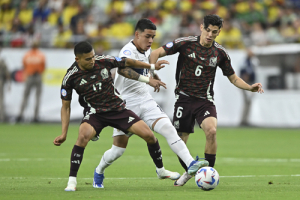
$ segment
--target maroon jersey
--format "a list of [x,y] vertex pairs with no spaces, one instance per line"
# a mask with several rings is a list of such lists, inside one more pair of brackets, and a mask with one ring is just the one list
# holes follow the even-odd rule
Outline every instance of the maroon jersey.
[[[110,56],[101,55],[101,56],[95,55],[95,62],[94,66],[92,70],[81,70],[75,61],[72,66],[68,69],[66,74],[63,79],[61,89],[61,99],[70,101],[72,98],[72,90],[75,90],[79,96],[79,102],[82,107],[87,108],[91,108],[90,110],[94,113],[106,112],[111,111],[119,111],[124,109],[125,105],[123,102],[114,86],[113,81],[110,70],[117,67],[125,67],[125,59],[121,59]],[[120,62],[116,61],[117,58]]]
[[230,58],[225,49],[221,45],[214,41],[210,48],[203,47],[200,43],[200,36],[191,36],[187,37],[179,38],[171,42],[170,42],[163,46],[164,50],[165,50],[167,55],[174,54],[180,52],[177,63],[176,76],[176,83],[177,83],[175,91],[176,93],[180,92],[190,96],[212,100],[214,95],[213,88],[217,66],[221,68],[224,76],[229,76],[235,73],[231,65]]

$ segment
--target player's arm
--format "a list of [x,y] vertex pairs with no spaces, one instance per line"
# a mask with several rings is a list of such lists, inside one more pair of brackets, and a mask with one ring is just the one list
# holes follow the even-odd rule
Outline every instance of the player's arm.
[[[163,82],[159,80],[155,80],[155,79],[144,76],[139,74],[132,69],[131,69],[132,67],[137,68],[133,66],[126,66],[124,67],[118,67],[118,73],[123,76],[130,79],[136,80],[142,82],[144,82],[155,88],[155,90],[158,90],[159,92],[159,87],[162,86],[165,88],[166,88],[166,84]],[[145,66],[150,64],[145,63],[138,61],[137,60],[137,64],[139,62],[145,64]],[[128,58],[125,59],[128,60]],[[132,60],[131,58],[130,60]]]
[[167,55],[166,52],[163,47],[161,47],[151,52],[150,57],[150,63],[156,63],[158,59],[159,58]]
[[159,62],[153,62],[156,64],[151,64],[151,65],[147,63],[136,60],[129,58],[125,58],[125,65],[126,67],[135,68],[142,68],[154,70],[159,70],[164,67],[166,66],[163,64],[169,64],[169,62],[165,60],[157,61]]
[[264,93],[264,90],[262,88],[262,84],[260,83],[256,83],[252,85],[250,85],[248,84],[239,77],[238,77],[235,73],[229,76],[228,77],[229,81],[237,87],[241,89],[251,91],[253,92]]
[[70,108],[71,101],[63,100],[62,100],[61,115],[62,130],[62,134],[60,136],[56,137],[54,141],[53,140],[54,145],[59,146],[66,140],[68,130],[70,119],[71,106]]

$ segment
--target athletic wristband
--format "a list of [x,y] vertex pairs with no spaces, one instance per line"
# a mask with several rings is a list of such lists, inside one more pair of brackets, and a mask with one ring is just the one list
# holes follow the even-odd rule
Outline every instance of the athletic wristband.
[[149,77],[148,77],[141,75],[140,75],[138,79],[138,81],[142,82],[149,83],[150,80]]
[[155,64],[149,64],[151,65],[150,69],[153,70],[155,70]]

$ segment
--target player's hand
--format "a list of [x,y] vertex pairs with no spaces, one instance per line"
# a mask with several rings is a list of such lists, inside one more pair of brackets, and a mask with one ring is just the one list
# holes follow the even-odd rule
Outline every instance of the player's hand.
[[166,84],[163,82],[162,81],[151,78],[150,77],[149,82],[148,84],[154,88],[154,92],[157,92],[155,91],[159,92],[160,90],[160,86],[164,87],[166,90]]
[[155,70],[160,70],[160,69],[165,67],[164,63],[165,64],[169,64],[169,62],[165,60],[161,60],[155,63]]
[[55,144],[53,145],[60,146],[66,139],[66,137],[62,135],[61,135],[57,137],[56,137],[53,142]]
[[251,89],[249,90],[253,92],[264,93],[264,91],[262,87],[262,84],[260,83],[256,83],[252,85],[251,84]]
[[157,80],[161,81],[160,76],[159,78],[158,74],[153,74],[153,78],[156,80]]

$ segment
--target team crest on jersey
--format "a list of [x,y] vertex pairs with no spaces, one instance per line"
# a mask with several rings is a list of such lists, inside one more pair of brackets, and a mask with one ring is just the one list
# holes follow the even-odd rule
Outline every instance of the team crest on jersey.
[[105,79],[109,77],[108,72],[109,71],[105,68],[106,69],[102,69],[101,72],[102,79]]
[[131,54],[131,51],[130,50],[126,50],[122,52],[124,53],[123,54],[127,55],[128,56],[132,55]]
[[64,89],[61,90],[61,95],[65,97],[67,95],[67,91]]
[[180,125],[179,120],[175,121],[174,122],[174,126],[176,129],[180,129],[179,128]]
[[171,48],[173,46],[173,42],[170,42],[166,44],[166,46],[167,48]]
[[216,67],[217,61],[217,57],[211,57],[210,59],[209,66]]

